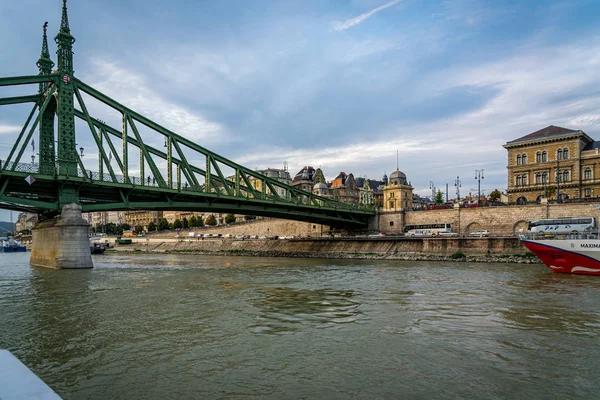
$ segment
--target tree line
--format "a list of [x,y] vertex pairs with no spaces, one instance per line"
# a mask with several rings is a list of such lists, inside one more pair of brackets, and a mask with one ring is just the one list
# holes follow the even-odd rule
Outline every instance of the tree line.
[[[217,225],[217,221],[214,215],[209,215],[205,218],[193,216],[188,220],[187,218],[179,219],[169,223],[167,219],[163,218],[157,223],[150,221],[145,229],[143,225],[137,225],[133,227],[127,223],[119,224],[112,223],[104,224],[98,224],[92,228],[92,233],[104,233],[110,235],[122,235],[124,231],[132,230],[137,234],[141,234],[146,230],[146,232],[193,228],[207,226],[213,226]],[[227,224],[235,223],[237,219],[234,214],[226,214],[224,221]],[[244,216],[244,220],[253,220],[257,218],[254,216]]]

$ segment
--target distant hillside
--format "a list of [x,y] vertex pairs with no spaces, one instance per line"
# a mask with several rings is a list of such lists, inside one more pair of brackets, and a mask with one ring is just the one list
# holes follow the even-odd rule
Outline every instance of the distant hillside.
[[14,231],[14,227],[15,225],[13,222],[12,224],[9,222],[4,221],[0,221],[0,236],[1,236],[8,231]]

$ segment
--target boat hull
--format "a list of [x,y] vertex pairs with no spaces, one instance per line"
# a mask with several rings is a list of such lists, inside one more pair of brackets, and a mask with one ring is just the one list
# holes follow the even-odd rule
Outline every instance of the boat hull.
[[5,253],[22,252],[26,252],[26,247],[24,246],[2,246],[0,249],[1,251]]
[[573,240],[522,240],[523,245],[533,253],[547,266],[554,272],[575,274],[600,275],[600,241],[596,240],[575,239]]

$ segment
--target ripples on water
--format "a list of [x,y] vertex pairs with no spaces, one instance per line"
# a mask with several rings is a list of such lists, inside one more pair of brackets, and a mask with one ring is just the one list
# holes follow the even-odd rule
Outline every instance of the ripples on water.
[[53,271],[28,267],[28,254],[3,254],[0,260],[0,348],[8,348],[66,399],[229,398],[542,398],[547,399],[600,398],[597,372],[600,361],[600,278],[553,274],[540,265],[270,259],[176,255],[107,255],[94,258],[96,269],[77,271]]

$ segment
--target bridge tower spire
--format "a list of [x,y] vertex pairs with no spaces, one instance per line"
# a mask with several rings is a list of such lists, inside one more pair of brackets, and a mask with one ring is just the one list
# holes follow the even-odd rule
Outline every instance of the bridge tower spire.
[[[47,37],[47,33],[48,22],[45,22],[43,26],[43,33],[42,48],[40,56],[36,64],[39,70],[39,75],[48,75],[52,73],[52,68],[55,64],[50,58],[48,47]],[[40,89],[38,93],[43,94],[49,83],[40,83]]]
[[72,82],[73,74],[73,53],[72,49],[75,38],[71,35],[68,21],[68,17],[66,4],[67,0],[63,0],[62,17],[60,30],[55,38],[58,48],[57,52],[58,64],[58,73],[60,77],[58,84],[58,103],[57,107],[58,123],[58,163],[60,175],[77,175],[77,154],[75,136],[74,109],[74,87]]
[[[39,158],[40,172],[49,175],[54,175],[54,169],[55,150],[54,141],[54,117],[56,110],[56,101],[53,99],[46,108],[40,122],[38,146],[39,152]],[[50,75],[52,72],[52,68],[55,64],[50,58],[47,39],[47,33],[48,21],[43,24],[43,35],[41,55],[36,64],[39,70],[39,75]],[[52,93],[46,93],[50,84],[48,82],[39,84],[39,92],[41,96],[39,104],[41,105],[46,96],[52,96]]]

